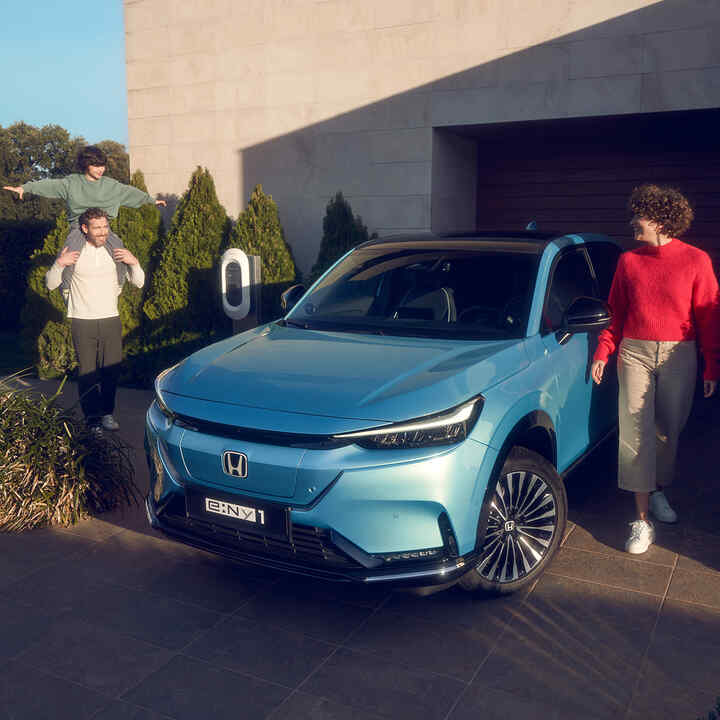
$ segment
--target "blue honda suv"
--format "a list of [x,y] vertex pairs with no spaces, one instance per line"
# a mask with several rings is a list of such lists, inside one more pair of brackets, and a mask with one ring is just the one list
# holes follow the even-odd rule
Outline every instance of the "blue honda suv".
[[532,581],[547,566],[563,536],[568,510],[563,476],[616,427],[617,393],[611,381],[595,387],[589,371],[597,334],[611,319],[605,302],[620,248],[601,235],[521,233],[396,236],[367,242],[347,254],[308,289],[297,285],[284,293],[285,317],[203,348],[158,376],[146,421],[146,447],[151,477],[147,508],[150,524],[180,541],[242,561],[329,579],[370,583],[389,582],[427,586],[459,581],[463,587],[509,593]]

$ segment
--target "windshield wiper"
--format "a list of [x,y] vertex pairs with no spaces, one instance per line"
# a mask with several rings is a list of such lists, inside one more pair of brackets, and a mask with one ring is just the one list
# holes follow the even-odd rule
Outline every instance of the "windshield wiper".
[[292,320],[285,319],[281,321],[285,326],[290,326],[303,329],[308,329],[309,327],[307,323],[299,322]]

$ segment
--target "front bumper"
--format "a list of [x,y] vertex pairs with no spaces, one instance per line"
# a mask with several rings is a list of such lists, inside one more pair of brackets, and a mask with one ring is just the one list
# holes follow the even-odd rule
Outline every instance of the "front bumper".
[[289,537],[283,540],[268,536],[230,530],[225,527],[188,517],[181,509],[179,502],[169,504],[159,510],[149,494],[146,499],[146,513],[151,526],[178,541],[234,560],[325,580],[366,583],[382,582],[426,586],[451,582],[465,573],[472,565],[475,553],[462,557],[447,557],[424,563],[413,562],[412,567],[399,565],[392,567],[366,567],[363,562],[375,564],[375,558],[367,554],[333,531],[294,523]]
[[[232,559],[325,579],[366,583],[383,582],[425,586],[449,583],[468,571],[475,559],[479,510],[495,453],[486,446],[469,440],[456,446],[408,452],[363,450],[356,446],[331,449],[298,451],[248,440],[240,441],[167,423],[150,407],[146,424],[146,449],[150,474],[150,489],[145,506],[150,524],[174,539]],[[285,531],[272,533],[243,523],[231,523],[196,507],[199,495],[247,507],[264,507],[267,513],[285,514]],[[242,479],[223,474],[220,458],[226,450],[246,452],[248,472]]]

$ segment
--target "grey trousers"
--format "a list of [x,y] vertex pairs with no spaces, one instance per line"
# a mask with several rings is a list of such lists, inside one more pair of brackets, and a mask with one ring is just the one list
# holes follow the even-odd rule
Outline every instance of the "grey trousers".
[[620,345],[618,359],[619,401],[619,461],[618,484],[620,488],[635,492],[650,492],[670,484],[674,478],[678,439],[690,413],[696,380],[697,364],[695,341],[671,342],[646,341],[624,338]]
[[71,323],[71,333],[79,364],[78,392],[82,409],[88,425],[98,424],[103,415],[112,414],[114,410],[116,390],[121,367],[122,355],[122,328],[120,316],[96,320],[91,320],[72,318]]

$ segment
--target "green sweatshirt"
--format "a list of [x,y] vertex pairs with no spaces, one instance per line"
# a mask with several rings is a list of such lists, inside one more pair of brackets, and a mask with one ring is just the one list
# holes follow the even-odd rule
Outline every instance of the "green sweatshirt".
[[149,194],[132,186],[123,184],[112,178],[104,176],[95,181],[88,181],[84,174],[72,174],[60,179],[47,179],[28,182],[22,185],[24,192],[47,198],[64,200],[67,205],[69,222],[76,221],[85,210],[96,207],[104,211],[111,217],[116,217],[120,206],[136,208],[155,201]]

